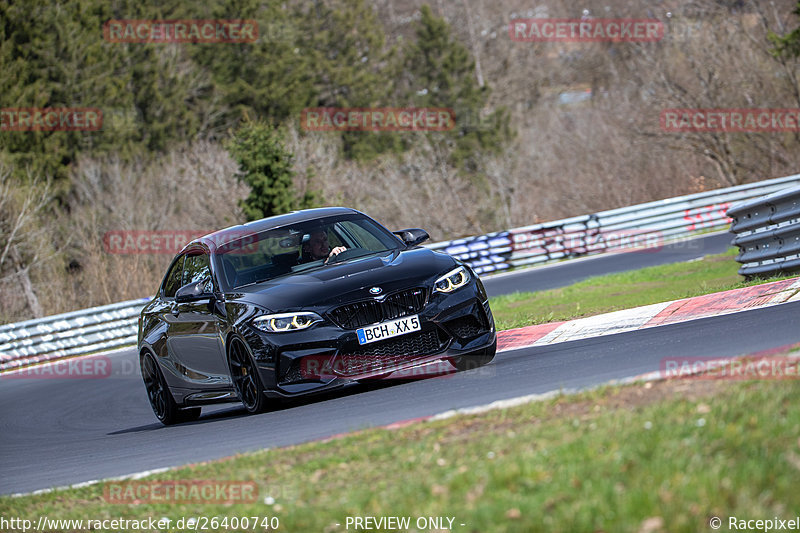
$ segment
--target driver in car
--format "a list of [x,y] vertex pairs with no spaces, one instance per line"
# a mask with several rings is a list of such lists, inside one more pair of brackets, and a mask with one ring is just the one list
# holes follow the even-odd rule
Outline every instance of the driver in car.
[[329,245],[327,232],[323,230],[316,230],[310,233],[309,239],[303,245],[302,252],[303,262],[325,259],[325,263],[333,257],[346,250],[344,246],[338,246],[331,250]]

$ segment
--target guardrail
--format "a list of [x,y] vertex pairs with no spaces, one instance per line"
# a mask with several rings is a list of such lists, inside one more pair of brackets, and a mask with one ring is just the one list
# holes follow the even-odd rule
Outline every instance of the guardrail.
[[137,341],[138,315],[150,298],[144,298],[109,305],[91,308],[64,314],[0,326],[0,371],[31,364],[78,355],[93,353],[133,345]]
[[782,190],[757,199],[739,203],[728,210],[728,215],[732,217],[731,231],[736,235],[732,243],[741,250],[736,259],[742,265],[738,272],[747,279],[800,271],[800,187],[794,187],[787,190]]
[[671,239],[690,236],[704,230],[726,227],[731,220],[726,213],[733,203],[758,197],[794,186],[800,186],[800,174],[796,175],[657,201],[508,230],[501,232],[428,245],[432,249],[445,252],[468,263],[480,274],[512,269],[522,266],[545,263],[609,251],[659,244]]
[[[470,264],[477,273],[484,274],[610,251],[661,244],[665,241],[728,225],[730,221],[726,213],[732,203],[763,196],[793,186],[800,187],[800,174],[786,177],[642,204],[451,241],[428,244],[429,248],[447,253]],[[24,322],[0,326],[0,371],[40,362],[134,345],[136,341],[138,315],[149,299],[145,298]]]

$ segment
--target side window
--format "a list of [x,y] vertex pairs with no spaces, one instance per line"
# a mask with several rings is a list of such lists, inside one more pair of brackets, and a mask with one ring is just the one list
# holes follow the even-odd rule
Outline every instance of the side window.
[[206,254],[199,254],[195,255],[187,255],[185,261],[183,271],[183,278],[181,286],[194,282],[200,281],[206,278],[210,278],[211,274],[209,260],[209,256]]
[[182,286],[181,282],[182,278],[183,265],[185,256],[181,256],[173,265],[166,277],[163,285],[164,297],[174,297],[178,289]]

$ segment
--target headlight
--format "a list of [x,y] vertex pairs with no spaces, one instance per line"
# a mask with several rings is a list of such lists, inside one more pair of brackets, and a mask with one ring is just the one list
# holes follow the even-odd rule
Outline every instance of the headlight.
[[466,268],[462,266],[460,266],[437,279],[434,285],[434,292],[450,293],[467,284],[470,280],[470,275]]
[[253,319],[252,323],[256,328],[269,333],[276,333],[301,330],[305,329],[322,320],[320,316],[312,312],[297,312],[295,313],[289,313],[265,315]]

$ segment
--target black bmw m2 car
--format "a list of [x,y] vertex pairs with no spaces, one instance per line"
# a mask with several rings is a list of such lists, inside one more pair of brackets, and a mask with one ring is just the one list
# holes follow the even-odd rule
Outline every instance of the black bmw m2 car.
[[451,257],[419,246],[429,235],[421,228],[391,232],[366,215],[348,208],[321,208],[267,218],[215,232],[190,242],[173,260],[155,298],[141,311],[138,342],[142,375],[151,407],[164,425],[198,418],[201,404],[241,401],[250,413],[264,411],[271,399],[294,397],[333,389],[437,362],[458,370],[487,364],[496,352],[496,329],[483,284],[470,268]]

